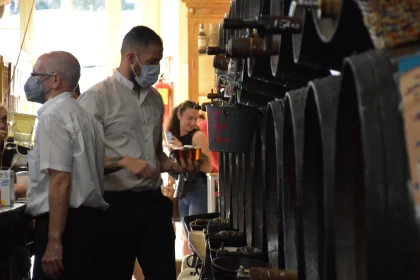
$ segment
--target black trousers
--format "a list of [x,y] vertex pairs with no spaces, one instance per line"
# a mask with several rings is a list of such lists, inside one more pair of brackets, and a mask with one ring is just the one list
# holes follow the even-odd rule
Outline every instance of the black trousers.
[[[104,261],[104,255],[103,251],[104,243],[105,212],[101,210],[87,207],[81,207],[76,209],[70,208],[63,237],[63,258],[64,272],[60,279],[65,280],[85,280],[100,279],[98,276],[102,269]],[[48,239],[49,213],[35,217],[34,250],[35,254],[34,275],[33,280],[42,280],[47,279],[42,270],[42,258],[46,249]]]
[[170,199],[164,196],[160,189],[154,191],[132,192],[134,191],[118,192],[105,192],[104,198],[111,205],[106,212],[106,266],[103,268],[105,273],[102,279],[111,280],[131,280],[136,257],[141,267],[146,280],[176,280],[175,247],[175,235],[172,223],[172,219],[173,205]]

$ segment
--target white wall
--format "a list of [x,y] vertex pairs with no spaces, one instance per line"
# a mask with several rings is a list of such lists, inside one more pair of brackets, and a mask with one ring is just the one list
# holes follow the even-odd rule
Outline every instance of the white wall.
[[188,69],[187,65],[188,61],[188,29],[187,8],[185,4],[179,0],[160,0],[160,34],[164,42],[164,56],[171,56],[173,59],[172,71],[173,91],[173,106],[176,106],[187,99],[188,99]]

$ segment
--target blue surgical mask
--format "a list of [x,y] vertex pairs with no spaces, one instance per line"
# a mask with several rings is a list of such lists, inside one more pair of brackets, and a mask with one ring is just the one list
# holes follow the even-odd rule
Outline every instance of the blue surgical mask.
[[45,103],[45,95],[50,92],[52,88],[46,92],[45,93],[43,83],[45,80],[41,81],[36,79],[33,77],[29,77],[27,81],[24,86],[24,90],[28,101],[43,104]]
[[140,64],[140,63],[137,56],[136,55],[136,59],[140,66],[142,70],[142,73],[139,77],[132,66],[131,67],[135,75],[135,79],[137,83],[138,83],[140,87],[145,88],[152,86],[158,79],[160,72],[160,65],[144,65]]

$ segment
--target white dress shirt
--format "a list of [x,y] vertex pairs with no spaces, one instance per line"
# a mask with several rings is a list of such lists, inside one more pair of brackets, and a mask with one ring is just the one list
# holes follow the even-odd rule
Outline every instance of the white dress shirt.
[[[134,85],[131,81],[126,78],[116,69],[114,75],[95,85],[79,97],[78,101],[85,110],[94,116],[103,125],[105,138],[105,157],[122,156],[127,155],[138,159],[142,159],[148,161],[150,165],[160,171],[160,163],[157,157],[156,151],[159,145],[161,145],[162,123],[164,108],[163,102],[159,92],[152,87],[141,89],[140,93],[133,91]],[[146,180],[138,178],[127,171],[123,169],[105,176],[105,191],[119,191],[130,190],[139,191],[159,188],[162,184],[161,179],[155,180],[150,179]]]
[[70,92],[65,92],[47,101],[38,111],[38,124],[36,130],[34,148],[29,153],[28,159],[29,169],[29,181],[27,191],[27,212],[34,217],[49,211],[48,195],[50,184],[48,169],[71,173],[71,185],[69,207],[76,208],[83,206],[105,209],[109,206],[103,199],[104,169],[104,147],[102,126],[73,99]]

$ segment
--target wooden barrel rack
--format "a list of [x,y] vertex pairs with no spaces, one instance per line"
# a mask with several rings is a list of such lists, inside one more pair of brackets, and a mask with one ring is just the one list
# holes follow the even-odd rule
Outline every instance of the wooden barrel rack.
[[[248,105],[258,109],[258,122],[254,134],[247,140],[251,142],[249,153],[230,150],[219,153],[219,202],[221,216],[229,218],[232,227],[246,234],[247,246],[262,248],[264,260],[269,264],[269,268],[255,269],[254,279],[270,279],[269,272],[301,280],[420,279],[420,218],[410,182],[410,175],[397,66],[399,60],[420,50],[420,42],[403,49],[374,49],[372,33],[373,29],[360,7],[371,6],[378,2],[355,0],[296,1],[288,0],[231,0],[231,10],[222,23],[219,46],[224,48],[226,57],[236,64],[235,75],[236,90],[227,106]],[[282,20],[295,27],[287,27],[290,32],[279,31]],[[331,76],[330,70],[337,70],[340,76]],[[368,19],[376,18],[372,9]],[[380,12],[387,6],[381,2]]]

